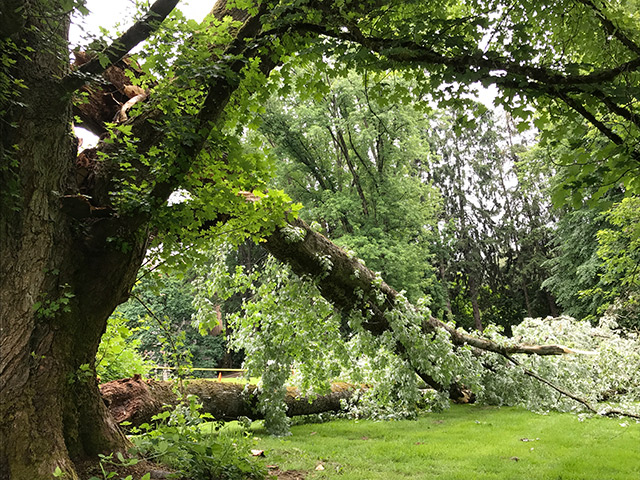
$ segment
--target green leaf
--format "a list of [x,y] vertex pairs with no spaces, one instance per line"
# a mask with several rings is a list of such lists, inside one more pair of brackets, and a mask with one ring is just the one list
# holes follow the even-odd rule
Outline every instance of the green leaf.
[[74,8],[75,2],[77,0],[60,0],[60,5],[63,11],[68,12],[69,12]]

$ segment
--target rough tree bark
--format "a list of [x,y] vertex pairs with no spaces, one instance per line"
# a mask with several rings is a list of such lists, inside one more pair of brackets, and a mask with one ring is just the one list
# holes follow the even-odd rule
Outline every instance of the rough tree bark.
[[109,247],[105,240],[121,229],[124,220],[116,217],[75,219],[66,214],[62,208],[61,195],[74,189],[74,168],[77,152],[77,140],[71,130],[71,97],[62,95],[57,80],[68,72],[67,36],[68,17],[54,11],[47,16],[27,10],[19,41],[36,49],[29,57],[18,56],[15,69],[26,84],[19,97],[22,105],[12,108],[10,120],[18,125],[2,137],[3,148],[15,148],[18,165],[11,173],[3,169],[3,188],[10,188],[9,175],[18,177],[14,204],[4,204],[0,224],[0,294],[2,334],[0,352],[0,478],[13,480],[49,478],[57,466],[74,478],[71,460],[123,447],[127,442],[100,399],[96,380],[92,374],[95,354],[108,317],[116,306],[126,298],[145,250],[145,238],[137,231],[124,231],[125,238],[131,247],[126,253]]
[[[162,382],[151,380],[143,380],[138,376],[131,378],[114,381],[101,385],[100,390],[104,400],[115,420],[119,423],[126,421],[135,426],[150,422],[152,417],[161,412],[168,406],[176,406],[179,402],[172,382]],[[264,418],[257,405],[257,386],[245,385],[204,380],[192,380],[186,384],[184,393],[198,396],[203,406],[202,412],[211,414],[216,420],[234,420],[240,417],[246,417],[255,420]],[[354,386],[343,383],[334,383],[331,387],[331,392],[317,397],[302,397],[297,389],[289,388],[285,400],[288,416],[307,415],[326,412],[336,412],[342,410],[341,400],[349,400],[356,390]]]

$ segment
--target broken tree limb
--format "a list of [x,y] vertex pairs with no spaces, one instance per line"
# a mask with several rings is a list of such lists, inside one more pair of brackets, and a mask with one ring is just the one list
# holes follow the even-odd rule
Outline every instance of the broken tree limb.
[[[296,274],[313,278],[322,295],[339,310],[347,315],[354,311],[360,311],[364,318],[362,326],[374,335],[379,335],[392,329],[387,316],[392,309],[402,307],[400,295],[397,291],[380,279],[359,260],[349,254],[322,235],[314,231],[302,220],[294,219],[268,237],[263,245],[277,259],[289,265]],[[453,345],[468,345],[483,351],[488,351],[502,355],[518,354],[537,355],[556,355],[588,353],[559,345],[501,345],[489,339],[477,337],[455,328],[429,315],[422,324],[423,333],[431,334],[444,330],[449,334]],[[299,234],[290,234],[293,229]]]
[[137,94],[133,96],[126,102],[122,106],[119,111],[114,120],[115,123],[120,123],[124,122],[128,119],[127,112],[129,110],[137,103],[145,100],[148,96],[147,92],[142,91],[142,93]]
[[[561,394],[568,397],[581,404],[589,411],[593,413],[597,414],[598,412],[590,403],[581,397],[573,394],[562,388],[550,381],[542,377],[531,370],[524,368],[523,373],[528,376],[535,379],[544,384]],[[507,354],[502,355],[513,364],[520,367],[520,363]]]
[[[176,406],[179,402],[174,383],[144,379],[137,375],[131,378],[112,381],[99,386],[102,397],[117,423],[128,422],[135,426],[151,422],[152,417],[162,412],[168,406]],[[203,406],[202,412],[211,414],[216,420],[234,420],[240,417],[246,417],[253,420],[262,419],[263,415],[259,410],[257,404],[257,387],[253,385],[246,385],[231,383],[223,383],[207,380],[192,380],[184,385],[185,394],[198,396]],[[331,387],[331,393],[315,397],[301,396],[297,389],[289,387],[285,400],[288,416],[308,415],[326,412],[337,412],[343,410],[342,401],[350,399],[357,390],[354,386],[344,383],[334,383]]]
[[439,329],[443,329],[447,331],[451,337],[452,342],[456,345],[468,345],[484,351],[488,351],[502,355],[521,354],[544,356],[550,355],[583,354],[591,355],[596,353],[595,352],[573,349],[560,345],[528,345],[524,344],[502,345],[488,339],[476,337],[468,334],[460,329],[456,329],[437,319],[432,317],[427,320],[428,326],[423,326],[424,330]]
[[[360,311],[364,317],[362,327],[376,336],[391,330],[389,313],[396,308],[411,308],[394,289],[382,281],[356,258],[352,257],[325,237],[314,231],[301,220],[297,219],[291,221],[266,239],[265,248],[279,260],[290,265],[296,274],[313,278],[322,295],[339,310],[348,315],[355,310]],[[455,346],[469,345],[479,352],[492,352],[505,357],[515,363],[511,356],[515,354],[537,355],[596,354],[592,352],[573,349],[560,345],[500,344],[490,339],[477,337],[455,328],[429,315],[421,324],[423,334],[432,335],[439,331],[446,331]],[[532,371],[527,370],[523,373],[545,384],[559,393],[580,403],[590,412],[605,415],[619,415],[637,418],[637,414],[614,410],[599,412],[583,399],[556,385]],[[448,387],[440,385],[423,372],[415,371],[431,387],[445,392]],[[403,344],[398,340],[394,348],[398,355],[412,365],[410,356]]]
[[[585,407],[585,409],[594,414],[598,415],[616,417],[626,417],[640,419],[640,415],[632,412],[609,408],[605,410],[598,410],[594,407],[585,399],[568,391],[536,373],[531,370],[525,368],[521,371],[526,375],[537,380],[542,383],[548,386],[559,393],[579,403]],[[517,366],[521,364],[507,354],[502,355],[513,364]]]

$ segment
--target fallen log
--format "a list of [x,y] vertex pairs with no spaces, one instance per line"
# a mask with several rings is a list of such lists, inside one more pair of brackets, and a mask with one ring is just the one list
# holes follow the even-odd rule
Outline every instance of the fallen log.
[[[150,422],[153,416],[161,412],[168,406],[174,406],[180,403],[174,389],[176,385],[172,382],[158,381],[142,378],[138,375],[131,378],[112,381],[100,386],[101,396],[117,423],[128,422],[135,427]],[[211,414],[216,420],[234,420],[240,417],[245,417],[255,420],[265,418],[258,408],[257,387],[253,385],[245,385],[207,380],[192,380],[184,385],[184,394],[198,396],[203,406],[202,412]],[[343,410],[342,400],[347,400],[356,392],[356,388],[346,383],[337,382],[332,384],[330,394],[314,397],[301,396],[299,390],[289,387],[285,400],[288,416],[308,415],[326,412],[337,412]]]

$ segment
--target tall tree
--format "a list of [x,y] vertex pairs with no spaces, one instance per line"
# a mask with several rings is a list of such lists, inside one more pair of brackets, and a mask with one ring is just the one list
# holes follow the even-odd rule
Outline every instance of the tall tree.
[[[165,253],[179,251],[179,244],[205,232],[236,233],[236,240],[268,234],[285,217],[286,198],[276,191],[260,195],[262,158],[242,150],[235,136],[264,102],[265,75],[294,51],[320,63],[332,53],[339,62],[375,68],[398,67],[423,80],[419,88],[443,101],[478,80],[501,87],[501,100],[521,117],[527,118],[526,99],[549,105],[549,113],[560,116],[582,115],[606,140],[608,149],[600,154],[603,176],[622,179],[628,187],[638,189],[637,105],[640,59],[634,1],[606,4],[589,0],[557,0],[541,6],[539,2],[427,2],[412,0],[395,5],[380,1],[236,2],[247,10],[229,9],[218,1],[215,15],[200,27],[177,19],[156,35],[140,76],[123,74],[120,58],[157,28],[177,2],[160,0],[123,36],[70,71],[67,34],[71,7],[83,8],[83,1],[36,0],[28,2],[0,1],[1,76],[2,208],[0,223],[0,292],[2,336],[0,350],[0,477],[15,479],[48,479],[56,469],[75,480],[74,461],[126,446],[126,439],[108,415],[93,376],[96,350],[109,315],[128,295],[149,245],[161,233]],[[333,274],[324,277],[323,293],[341,307],[372,312],[366,323],[373,331],[382,332],[390,325],[384,313],[393,307],[396,296],[367,270],[337,252],[330,243],[301,226],[309,240],[295,247],[277,231],[267,240],[272,251],[304,272],[323,273],[317,258],[335,254]],[[77,156],[77,141],[71,132],[73,95],[101,72],[126,100],[115,109],[121,123],[109,132],[105,122],[113,122],[113,112],[99,101],[111,99],[95,84],[86,92],[90,107],[81,111],[85,123],[106,137],[96,149]],[[495,345],[449,330],[455,341],[503,351]],[[179,188],[191,193],[190,201],[172,208],[166,201]],[[389,303],[376,307],[382,290]],[[424,328],[445,328],[429,319]],[[261,202],[245,202],[253,194]],[[356,267],[360,279],[350,278]]]
[[[547,194],[538,182],[532,182],[534,172],[527,161],[519,158],[532,156],[525,146],[514,142],[508,123],[501,122],[480,104],[474,104],[465,110],[440,115],[431,125],[430,134],[434,153],[430,176],[442,193],[444,209],[441,224],[441,245],[437,259],[441,281],[448,286],[452,314],[458,324],[480,330],[488,323],[499,324],[506,328],[521,321],[524,316],[547,316],[552,308],[549,302],[539,301],[547,295],[540,286],[544,277],[542,263],[548,259],[551,223],[550,202],[545,200]],[[461,123],[467,124],[464,129],[459,128]]]
[[[433,129],[434,148],[440,158],[433,161],[433,181],[440,188],[445,199],[444,225],[451,231],[443,231],[443,235],[452,237],[453,243],[448,259],[440,258],[442,281],[452,285],[457,284],[465,290],[472,307],[473,329],[483,330],[479,300],[481,291],[487,279],[496,273],[494,267],[498,264],[499,248],[497,235],[497,223],[504,214],[497,181],[503,178],[505,166],[497,141],[498,134],[489,113],[476,115],[475,128],[461,129],[455,125],[465,116],[465,112],[455,112],[450,116],[444,116]],[[475,105],[476,110],[485,110],[481,105]],[[448,268],[443,266],[444,262],[448,262]]]
[[[3,479],[49,478],[56,469],[76,479],[73,461],[126,447],[127,442],[100,399],[94,372],[95,355],[109,315],[128,295],[149,244],[149,225],[172,191],[183,181],[237,85],[236,75],[246,66],[239,58],[256,58],[256,46],[248,43],[260,30],[264,7],[250,16],[232,11],[242,23],[235,24],[222,61],[211,60],[225,75],[204,74],[196,90],[197,108],[181,105],[179,113],[169,111],[161,98],[144,114],[129,122],[110,142],[101,144],[99,159],[95,151],[77,159],[77,140],[71,131],[73,94],[92,76],[101,73],[154,31],[178,2],[158,0],[148,14],[98,56],[71,72],[67,39],[71,2],[42,1],[19,5],[9,1],[2,4],[3,20],[12,28],[2,29],[3,61],[2,181],[3,203],[0,229],[2,318],[1,378],[0,475]],[[187,122],[182,133],[166,131],[172,114]],[[178,79],[174,92],[165,92],[174,99],[189,86]],[[222,4],[217,12],[221,20],[226,13]],[[134,203],[125,197],[137,189]],[[125,137],[135,138],[128,151]]]
[[[318,223],[332,241],[356,254],[370,268],[381,273],[387,282],[399,290],[405,290],[409,299],[414,300],[425,295],[439,297],[440,293],[431,264],[431,247],[437,235],[436,216],[441,206],[437,190],[427,179],[430,151],[424,127],[424,109],[414,103],[398,104],[392,101],[394,88],[409,89],[409,84],[397,75],[359,75],[351,71],[345,78],[333,78],[326,72],[327,93],[308,98],[303,90],[268,107],[260,129],[273,147],[278,159],[277,183],[294,199],[304,205],[303,218]],[[300,76],[306,78],[322,74],[315,69],[309,69]]]
[[601,282],[606,294],[607,302],[603,307],[612,307],[619,316],[621,324],[628,327],[640,328],[640,317],[639,313],[640,301],[640,199],[636,196],[623,199],[606,214],[613,228],[601,230],[598,234],[599,246],[598,253],[604,264],[604,274]]

